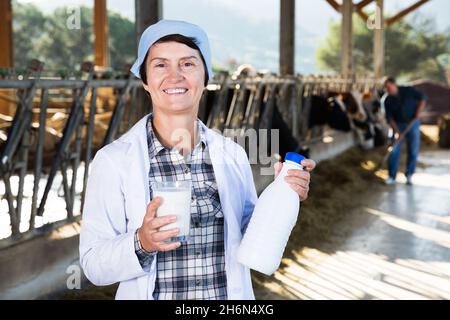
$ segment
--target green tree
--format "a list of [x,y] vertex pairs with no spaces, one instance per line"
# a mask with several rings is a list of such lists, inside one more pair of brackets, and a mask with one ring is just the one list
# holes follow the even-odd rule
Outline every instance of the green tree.
[[42,38],[41,49],[46,65],[46,69],[56,69],[65,68],[71,70],[79,69],[80,64],[84,61],[93,61],[93,42],[92,19],[92,9],[85,7],[80,7],[80,28],[70,29],[67,26],[67,19],[69,15],[66,7],[62,7],[55,10],[52,15],[46,17],[45,32],[46,36]]
[[[93,15],[92,8],[80,6],[80,28],[71,29],[67,25],[67,20],[73,12],[64,7],[57,8],[52,14],[44,15],[36,5],[13,1],[13,19],[14,57],[16,67],[24,68],[31,59],[35,58],[44,62],[46,71],[56,71],[61,69],[78,70],[83,61],[93,61],[94,57],[93,43],[94,39],[93,28]],[[109,42],[110,64],[113,69],[123,69],[124,65],[132,63],[135,57],[136,48],[134,23],[117,13],[108,11],[109,25]]]
[[[441,33],[435,32],[432,20],[428,19],[421,19],[417,15],[413,27],[409,22],[401,21],[392,25],[385,30],[385,73],[410,80],[420,78],[426,78],[440,82],[447,83],[444,66],[441,62],[440,56],[450,53],[450,37],[448,33]],[[353,40],[354,71],[361,74],[373,74],[373,33],[359,17],[354,16],[353,23],[354,27]],[[330,23],[328,35],[321,45],[317,52],[317,60],[319,67],[323,70],[331,70],[340,73],[340,21]]]
[[22,4],[15,1],[13,3],[14,9],[13,28],[14,32],[13,41],[15,66],[24,69],[29,61],[34,58],[42,59],[42,57],[39,50],[44,32],[44,27],[46,19],[42,12],[33,4]]
[[115,69],[123,69],[124,65],[130,64],[134,61],[136,54],[136,43],[135,26],[133,22],[117,13],[112,12],[108,12],[109,30],[109,40],[110,62],[111,67]]

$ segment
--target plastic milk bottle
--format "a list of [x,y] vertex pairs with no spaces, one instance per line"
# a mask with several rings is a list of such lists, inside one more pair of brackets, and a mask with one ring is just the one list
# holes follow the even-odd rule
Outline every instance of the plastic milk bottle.
[[237,258],[240,263],[245,265],[250,268],[265,274],[270,275],[276,271],[280,264],[284,250],[299,213],[300,205],[299,196],[289,185],[284,179],[289,169],[304,169],[299,163],[305,158],[301,155],[293,152],[288,152],[285,157],[285,161],[281,171],[277,178],[262,192],[256,203],[253,214],[237,252]]

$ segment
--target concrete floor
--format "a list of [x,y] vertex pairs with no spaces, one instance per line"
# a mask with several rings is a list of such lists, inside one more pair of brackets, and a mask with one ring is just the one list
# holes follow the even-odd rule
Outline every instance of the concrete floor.
[[295,253],[293,259],[283,259],[287,266],[275,273],[272,281],[266,284],[267,289],[280,294],[285,298],[300,299],[450,299],[450,151],[438,150],[429,150],[420,154],[419,167],[415,176],[413,186],[406,185],[403,177],[399,175],[397,184],[393,186],[385,186],[370,196],[366,206],[357,209],[342,224],[350,230],[349,235],[343,243],[333,246],[332,239],[328,245],[320,248],[304,248]]
[[[392,186],[379,185],[371,186],[368,182],[367,189],[354,197],[362,197],[364,205],[346,214],[344,219],[337,225],[330,226],[336,231],[336,237],[330,236],[325,244],[303,247],[282,260],[284,265],[272,277],[268,277],[257,295],[257,299],[450,299],[450,151],[432,149],[421,153],[417,173],[414,178],[415,186],[406,186],[404,177],[399,173],[398,185]],[[115,288],[86,288],[74,294],[62,296],[65,299],[77,299],[112,298]]]

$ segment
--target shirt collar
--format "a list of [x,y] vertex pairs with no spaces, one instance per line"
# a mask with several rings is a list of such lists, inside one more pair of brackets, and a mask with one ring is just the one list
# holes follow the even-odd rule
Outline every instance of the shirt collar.
[[[150,114],[147,121],[147,141],[149,149],[149,156],[150,160],[157,156],[162,150],[170,151],[171,149],[165,147],[159,140],[156,136],[152,126],[153,114]],[[202,124],[202,121],[199,119],[196,120],[197,128],[197,134],[199,135],[199,139],[195,139],[198,141],[194,147],[194,150],[200,147],[203,149],[207,146],[205,128]]]

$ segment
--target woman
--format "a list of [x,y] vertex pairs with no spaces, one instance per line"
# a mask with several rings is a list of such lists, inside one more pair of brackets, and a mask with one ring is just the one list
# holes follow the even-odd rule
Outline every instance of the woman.
[[[80,261],[87,278],[96,285],[107,285],[120,282],[116,299],[254,299],[249,269],[236,261],[236,251],[251,215],[257,198],[251,170],[246,153],[239,145],[209,129],[196,117],[202,92],[212,75],[211,59],[208,39],[204,31],[195,25],[180,21],[163,20],[151,26],[143,33],[139,44],[138,57],[131,70],[141,80],[152,101],[153,113],[143,118],[122,137],[98,151],[92,163],[83,212],[83,223],[80,239]],[[173,222],[174,216],[156,217],[156,211],[162,199],[154,197],[150,186],[152,181],[171,180],[192,179],[191,226],[188,243],[166,242],[180,232],[175,227],[161,232],[159,228]],[[308,196],[309,172],[316,164],[311,160],[304,160],[306,171],[294,170],[286,179],[303,201]],[[281,169],[281,163],[274,168],[277,174]]]

